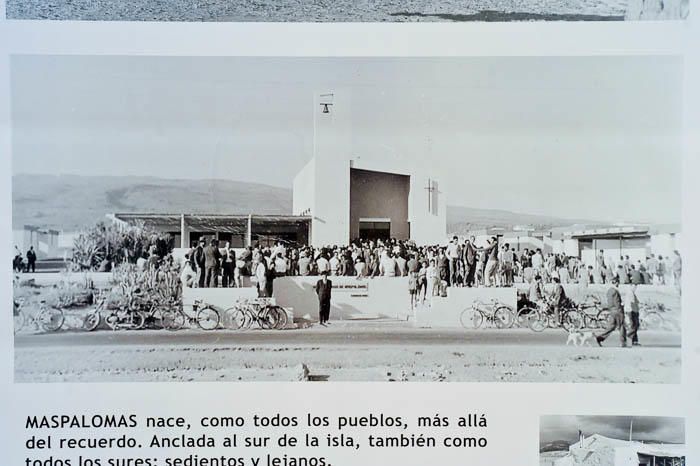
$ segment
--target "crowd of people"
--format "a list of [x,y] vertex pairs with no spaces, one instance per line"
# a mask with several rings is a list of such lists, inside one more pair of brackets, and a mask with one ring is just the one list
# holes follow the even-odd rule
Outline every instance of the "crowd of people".
[[[152,268],[164,273],[179,275],[183,287],[242,287],[249,282],[255,283],[259,297],[272,297],[274,279],[285,276],[322,276],[316,286],[321,302],[329,302],[330,285],[329,276],[364,277],[407,277],[411,309],[420,304],[432,304],[433,297],[446,295],[448,287],[511,287],[518,283],[528,283],[528,291],[518,298],[529,305],[548,302],[556,316],[565,307],[567,298],[562,284],[610,284],[608,300],[612,309],[632,309],[631,332],[627,336],[625,326],[616,320],[613,327],[607,328],[600,342],[615,328],[637,344],[638,313],[637,286],[648,284],[673,284],[680,290],[682,262],[679,252],[674,250],[673,256],[650,255],[644,260],[632,261],[628,255],[619,256],[619,261],[614,261],[601,250],[596,254],[594,264],[585,264],[580,258],[529,248],[519,251],[494,236],[479,245],[474,236],[461,240],[456,235],[445,245],[417,245],[411,240],[380,240],[356,241],[344,246],[315,247],[311,246],[291,247],[280,241],[271,246],[254,245],[237,251],[227,242],[221,247],[217,239],[200,239],[185,255],[181,263],[170,253],[162,256],[154,245],[136,260],[137,269]],[[15,247],[13,269],[17,272],[35,272],[37,257],[32,246],[26,253],[26,265],[19,248]],[[612,291],[620,284],[632,285],[626,299],[629,303],[623,306],[618,292]],[[100,264],[99,271],[110,272],[113,265],[106,259]],[[552,284],[550,293],[545,293],[544,284]]]
[[418,295],[441,294],[446,286],[489,286],[510,287],[517,282],[531,283],[538,274],[544,283],[551,283],[556,279],[563,284],[574,283],[583,285],[611,283],[615,277],[623,284],[670,284],[679,282],[682,268],[680,254],[675,250],[674,257],[648,256],[645,261],[630,259],[629,255],[621,256],[616,263],[599,251],[593,264],[586,265],[578,258],[559,253],[543,253],[541,249],[525,249],[518,251],[508,243],[499,244],[498,237],[493,237],[480,245],[473,236],[462,240],[455,236],[445,245],[418,246],[412,241],[395,240],[357,241],[345,246],[314,247],[310,246],[289,247],[280,241],[272,246],[250,246],[237,255],[228,242],[222,248],[214,238],[208,242],[201,240],[186,254],[187,264],[184,276],[187,286],[212,287],[242,286],[242,276],[252,276],[269,288],[275,277],[321,275],[325,270],[330,276],[385,277],[408,276]]
[[[258,286],[261,296],[271,296],[274,279],[281,276],[320,276],[325,272],[330,276],[381,277],[408,277],[409,289],[416,302],[446,293],[446,287],[510,287],[517,283],[532,283],[538,275],[543,283],[579,284],[585,286],[591,284],[610,284],[615,277],[621,284],[672,284],[679,287],[682,270],[681,255],[675,250],[672,256],[650,255],[644,260],[632,260],[629,255],[620,256],[617,262],[605,256],[603,250],[597,252],[594,264],[586,264],[578,257],[526,248],[520,251],[494,236],[479,245],[474,236],[461,240],[455,235],[446,245],[416,245],[413,241],[392,239],[384,240],[355,241],[348,245],[321,247],[306,246],[292,247],[280,242],[270,246],[254,245],[237,251],[227,242],[222,245],[215,239],[201,239],[188,251],[182,264],[177,264],[170,253],[165,258],[153,251],[146,252],[136,261],[139,267],[159,267],[164,264],[173,268],[180,267],[182,284],[188,287],[244,287],[243,277],[250,277]],[[13,267],[16,272],[35,271],[37,258],[32,246],[26,253],[26,261],[16,246]],[[111,263],[100,264],[100,271],[107,272],[111,270]]]

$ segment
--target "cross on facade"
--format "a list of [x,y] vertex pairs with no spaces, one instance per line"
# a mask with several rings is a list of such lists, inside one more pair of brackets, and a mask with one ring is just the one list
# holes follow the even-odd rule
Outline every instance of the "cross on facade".
[[437,186],[437,182],[429,178],[427,187],[425,188],[428,193],[428,211],[434,215],[438,214],[437,213],[437,195],[439,192]]

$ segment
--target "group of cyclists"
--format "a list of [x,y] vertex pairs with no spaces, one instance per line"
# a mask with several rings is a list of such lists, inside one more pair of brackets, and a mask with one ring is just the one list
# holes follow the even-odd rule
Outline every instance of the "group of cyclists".
[[[616,330],[619,331],[621,346],[627,346],[627,339],[631,340],[632,346],[639,346],[640,312],[640,303],[637,293],[637,284],[628,286],[624,298],[619,289],[620,281],[618,277],[613,277],[606,292],[604,303],[595,297],[594,307],[599,310],[598,314],[589,317],[595,322],[595,328],[602,330],[595,336],[595,340],[601,347],[604,340]],[[553,277],[550,291],[545,290],[541,275],[536,275],[530,284],[527,292],[519,293],[517,305],[519,316],[530,311],[550,316],[555,325],[571,331],[579,330],[587,324],[587,316],[580,313],[581,307],[568,297],[564,288],[557,277]]]

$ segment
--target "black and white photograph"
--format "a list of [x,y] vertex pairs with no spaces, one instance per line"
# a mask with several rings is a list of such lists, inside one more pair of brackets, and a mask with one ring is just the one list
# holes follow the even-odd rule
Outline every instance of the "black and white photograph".
[[15,55],[11,57],[12,220],[15,382],[268,381],[358,381],[553,382],[678,384],[681,378],[681,281],[685,242],[681,227],[683,60],[677,56],[486,57],[414,58],[89,56],[85,55]]
[[6,15],[9,20],[72,20],[95,21],[150,21],[227,22],[357,22],[385,23],[400,22],[472,22],[591,21],[638,21],[683,20],[689,15],[690,0],[478,0],[474,1],[442,0],[388,0],[374,1],[338,0],[334,1],[282,0],[262,0],[258,2],[222,0],[197,0],[193,1],[173,0],[7,0]]
[[540,466],[686,466],[685,419],[676,417],[632,416],[559,416],[549,415],[540,417]]

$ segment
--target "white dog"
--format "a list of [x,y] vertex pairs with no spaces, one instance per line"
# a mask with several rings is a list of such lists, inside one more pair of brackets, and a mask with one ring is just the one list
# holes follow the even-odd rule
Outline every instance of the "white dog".
[[591,346],[591,341],[593,338],[593,332],[589,331],[584,332],[572,329],[570,330],[567,338],[566,345],[572,344],[575,346],[582,346],[586,345]]

